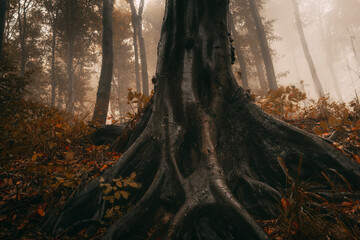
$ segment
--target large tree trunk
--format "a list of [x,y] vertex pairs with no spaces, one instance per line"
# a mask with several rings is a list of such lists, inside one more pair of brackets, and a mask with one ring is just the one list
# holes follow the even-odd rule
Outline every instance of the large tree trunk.
[[105,125],[107,116],[109,104],[113,71],[113,26],[112,22],[113,8],[113,0],[103,0],[103,37],[102,50],[103,48],[102,57],[102,65],[101,72],[98,89],[96,102],[93,116],[93,120]]
[[296,0],[292,0],[292,1],[294,8],[295,19],[298,32],[299,36],[306,59],[312,76],[315,87],[315,89],[319,97],[323,97],[324,96],[324,92],[322,87],[312,58],[308,47],[307,41],[306,41],[303,29],[299,11],[299,8]]
[[278,88],[276,79],[275,72],[271,56],[270,51],[269,45],[267,40],[264,28],[255,0],[249,0],[249,3],[251,14],[253,18],[256,28],[257,35],[259,40],[260,47],[264,61],[265,68],[270,90],[275,90]]
[[5,21],[6,11],[7,1],[5,0],[0,0],[0,58],[1,60],[2,50],[2,44],[4,36],[5,25]]
[[65,19],[66,23],[67,47],[68,47],[67,52],[67,62],[68,84],[68,100],[66,108],[69,113],[74,113],[75,91],[74,83],[73,68],[73,50],[74,34],[74,30],[72,25],[74,17],[74,4],[72,0],[66,0],[65,5],[65,12],[66,16]]
[[[111,213],[118,204],[130,203],[132,207],[120,218],[107,221],[111,225],[102,239],[222,239],[269,239],[254,219],[267,218],[276,216],[277,203],[281,198],[280,192],[286,188],[286,174],[296,176],[299,160],[303,159],[299,181],[306,181],[315,175],[333,168],[346,177],[354,189],[359,190],[360,166],[344,156],[322,139],[274,119],[260,110],[243,89],[238,86],[232,74],[231,65],[231,49],[227,27],[228,0],[168,0],[166,8],[160,43],[155,92],[151,103],[129,138],[127,149],[118,162],[97,179],[82,188],[68,201],[62,210],[50,213],[41,229],[55,235],[78,231],[87,227],[89,235],[106,220],[105,215]],[[106,197],[116,196],[115,190],[110,189],[112,195],[104,194],[104,186],[112,186],[121,177],[135,176],[131,172],[136,172],[136,182],[141,183],[143,188],[131,190],[128,200],[114,198],[112,203]],[[319,189],[327,189],[326,180],[317,179]],[[284,159],[286,167],[279,159]]]

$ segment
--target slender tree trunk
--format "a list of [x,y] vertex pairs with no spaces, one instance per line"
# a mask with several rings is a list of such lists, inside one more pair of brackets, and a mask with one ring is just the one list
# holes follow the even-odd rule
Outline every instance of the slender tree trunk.
[[243,55],[242,52],[239,41],[240,41],[240,37],[235,27],[235,23],[234,23],[232,14],[231,13],[229,17],[231,29],[234,39],[235,49],[237,58],[239,62],[241,73],[242,86],[244,89],[248,89],[249,87],[248,82],[247,69],[245,60]]
[[249,3],[251,14],[253,18],[256,28],[257,35],[259,40],[260,46],[261,51],[263,56],[265,68],[270,90],[275,90],[278,88],[276,78],[275,72],[272,59],[271,56],[270,50],[266,36],[264,28],[255,0],[249,0]]
[[300,39],[304,53],[312,76],[316,91],[319,97],[323,97],[324,96],[324,92],[322,87],[312,58],[305,37],[303,29],[299,11],[299,8],[296,0],[292,0],[292,2],[294,7],[294,11],[296,23],[297,28]]
[[[126,150],[119,160],[99,177],[93,180],[74,194],[61,209],[55,209],[47,215],[41,230],[58,236],[85,230],[88,237],[104,224],[109,227],[103,236],[102,240],[135,239],[157,239],[176,240],[209,239],[213,240],[270,239],[257,222],[255,218],[268,218],[277,216],[277,209],[282,197],[281,193],[288,187],[287,176],[293,176],[299,183],[312,181],[320,191],[327,191],[331,200],[333,190],[326,180],[317,177],[334,169],[349,182],[354,191],[359,191],[360,166],[322,139],[273,118],[261,111],[253,102],[250,97],[236,82],[231,70],[232,56],[227,21],[229,1],[209,0],[168,0],[161,35],[154,96],[134,130],[129,132],[129,139],[123,142]],[[124,202],[132,207],[127,212],[117,216],[116,211]],[[132,181],[134,187],[118,185],[124,178]],[[108,126],[111,134],[117,129]],[[120,191],[127,191],[125,200]],[[124,135],[122,129],[116,136]],[[299,159],[301,163],[301,175],[299,171]]]
[[73,48],[74,34],[74,30],[72,25],[74,17],[74,4],[72,0],[66,0],[65,5],[66,3],[66,8],[65,12],[66,16],[66,30],[68,50],[67,53],[67,62],[68,84],[68,99],[67,106],[66,106],[68,113],[69,111],[72,115],[74,113],[75,91],[74,83],[73,68]]
[[121,124],[122,122],[122,111],[121,96],[121,92],[123,88],[121,83],[121,79],[119,78],[118,77],[117,92],[118,105],[119,113],[119,120]]
[[144,4],[144,0],[141,0],[140,2],[138,14],[138,25],[137,23],[138,29],[138,35],[139,43],[140,55],[142,71],[142,86],[143,86],[142,90],[143,94],[145,94],[147,97],[149,94],[149,87],[148,76],[147,61],[146,52],[145,43],[142,32],[142,19]]
[[[19,28],[20,46],[21,52],[20,71],[20,77],[24,77],[27,58],[26,40],[27,36],[26,37],[27,31],[27,8],[29,3],[25,0],[24,1],[22,6],[21,1],[22,0],[19,0],[18,14],[19,24]],[[22,12],[21,10],[22,7]]]
[[2,58],[2,45],[4,36],[5,26],[5,19],[6,13],[7,1],[5,0],[0,0],[0,61]]
[[55,106],[57,82],[55,78],[55,59],[56,41],[56,33],[57,31],[55,22],[57,18],[57,11],[56,11],[52,18],[52,35],[51,54],[51,106]]
[[294,66],[297,79],[300,83],[301,79],[299,72],[298,67],[296,56],[296,54],[292,43],[290,47],[291,50],[291,54],[293,62],[293,66]]
[[[142,33],[142,17],[144,4],[144,0],[140,0],[139,10],[137,14],[136,10],[135,5],[133,0],[129,0],[129,2],[132,14],[132,22],[134,30],[134,37],[132,38],[136,38],[135,33],[135,31],[138,39],[138,40],[140,52],[141,68],[142,68],[141,74],[142,72],[142,93],[146,95],[150,94],[149,93],[148,74],[147,66],[146,51],[144,39]],[[135,58],[137,55],[137,49],[136,47]],[[134,46],[135,48],[135,43]],[[135,63],[136,65],[136,60]],[[140,79],[139,82],[140,84]]]
[[259,45],[260,47],[260,40],[257,36],[255,28],[251,23],[251,18],[250,20],[248,16],[244,16],[246,17],[245,22],[245,26],[251,39],[249,43],[250,49],[251,52],[254,58],[254,62],[256,70],[256,73],[258,77],[260,90],[261,90],[261,94],[265,94],[268,90],[269,89],[268,85],[268,81],[266,81],[263,65],[264,61],[262,57],[261,51]]
[[268,90],[268,85],[266,80],[262,62],[261,59],[260,54],[257,47],[256,42],[252,41],[248,44],[250,44],[250,49],[252,54],[254,58],[254,60],[256,71],[258,78],[261,91],[262,94],[265,94]]
[[113,22],[112,18],[113,12],[113,0],[103,0],[103,37],[102,50],[103,48],[102,57],[102,65],[101,72],[98,89],[97,96],[93,117],[93,119],[101,124],[105,124],[107,116],[110,98],[111,87],[113,72]]
[[354,41],[355,37],[354,36],[350,36],[350,39],[351,43],[354,56],[355,60],[357,64],[358,71],[360,71],[360,63],[359,59],[355,46]]
[[329,74],[335,90],[338,97],[339,101],[343,102],[343,98],[338,84],[338,79],[337,79],[333,64],[332,49],[332,45],[331,40],[329,37],[327,40],[326,35],[326,34],[323,27],[323,22],[321,18],[320,17],[319,23],[320,35],[321,33],[323,45],[325,54],[326,62],[326,66],[327,66],[329,70]]
[[134,52],[135,62],[134,60],[135,68],[136,84],[137,92],[141,92],[141,86],[140,77],[139,68],[138,45],[138,28],[137,23],[138,25],[136,9],[134,4],[133,0],[129,0],[129,5],[130,3],[132,17],[131,17],[133,29],[133,38]]
[[[332,81],[334,85],[335,90],[338,97],[339,101],[343,101],[343,97],[340,89],[334,68],[333,55],[332,53],[331,42],[329,43],[330,42],[326,43],[326,42],[324,43],[325,49],[326,59],[327,65],[329,68]],[[327,40],[330,41],[332,40]]]

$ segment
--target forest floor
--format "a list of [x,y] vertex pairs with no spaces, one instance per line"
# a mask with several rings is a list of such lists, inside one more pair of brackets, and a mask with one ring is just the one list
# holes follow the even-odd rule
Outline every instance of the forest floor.
[[[0,239],[53,239],[36,231],[47,212],[55,206],[62,205],[80,187],[95,178],[117,161],[121,153],[109,151],[107,145],[96,146],[91,140],[91,134],[95,131],[94,124],[85,121],[86,117],[73,116],[46,106],[19,98],[14,98],[14,94],[10,92],[4,99],[0,115],[0,155]],[[258,222],[273,239],[331,239],[351,239],[360,239],[360,198],[343,201],[333,201],[307,191],[311,186],[289,179],[289,188],[284,192],[279,207],[279,217]],[[360,164],[360,106],[357,100],[348,105],[332,102],[327,98],[323,98],[316,102],[307,99],[306,95],[294,87],[281,87],[276,91],[271,92],[264,96],[252,96],[255,102],[266,112],[291,124],[327,139],[331,145]],[[85,230],[72,237],[61,236],[57,239],[86,239]],[[329,185],[336,193],[351,192],[351,188],[345,189],[336,189],[329,180]],[[99,239],[106,229],[105,225],[90,239]],[[132,93],[129,97],[129,101],[137,101],[140,96]],[[120,215],[125,212],[128,206],[122,206],[117,210]],[[129,113],[129,117],[135,118],[134,125],[139,115]],[[340,176],[346,184],[346,179]]]

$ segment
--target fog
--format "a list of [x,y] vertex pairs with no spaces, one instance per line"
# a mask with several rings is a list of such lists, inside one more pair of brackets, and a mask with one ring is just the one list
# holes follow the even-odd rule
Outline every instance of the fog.
[[[360,53],[360,0],[231,0],[228,29],[233,39],[234,54],[237,59],[233,66],[234,75],[239,83],[256,95],[265,95],[274,85],[283,86],[293,85],[306,93],[308,97],[316,99],[324,95],[335,101],[348,102],[353,101],[360,89],[359,59]],[[75,105],[75,112],[89,111],[94,105],[100,77],[102,57],[102,1],[70,1],[74,6],[75,16],[71,19],[65,18],[66,9],[63,1],[34,1],[21,11],[27,1],[8,1],[8,8],[4,34],[3,48],[9,62],[17,69],[19,74],[30,77],[27,87],[28,97],[43,103],[65,109],[69,106]],[[153,88],[152,79],[156,72],[157,52],[164,12],[165,0],[144,0],[144,5],[141,22],[141,32],[145,47],[140,47],[140,37],[137,37],[139,55],[135,57],[132,11],[128,0],[116,0],[113,15],[114,68],[110,106],[110,112],[119,117],[132,110],[128,103],[128,88],[144,93],[142,81],[143,76],[150,89],[149,94]],[[304,41],[300,41],[299,29],[303,29],[304,36],[310,57],[305,58]],[[294,1],[298,3],[300,21],[295,21],[295,14]],[[138,14],[141,0],[134,0],[135,14]],[[67,103],[71,92],[75,92],[73,105]],[[145,70],[147,64],[147,77],[142,75]],[[69,73],[73,73],[71,85]],[[73,50],[68,51],[71,42]],[[66,26],[73,26],[70,31]],[[320,82],[315,89],[315,83]],[[256,10],[254,15],[254,1]]]
[[[330,74],[330,70],[328,64],[333,64],[336,76],[344,101],[349,101],[355,98],[354,88],[359,91],[360,83],[358,75],[359,69],[354,54],[351,41],[351,36],[354,43],[355,51],[358,52],[360,39],[359,31],[360,27],[360,19],[357,13],[360,1],[354,0],[337,1],[327,0],[302,0],[300,6],[300,13],[304,26],[305,36],[321,82],[326,93],[333,99],[338,99]],[[291,1],[286,1],[272,0],[267,3],[263,13],[263,17],[271,19],[276,19],[274,26],[275,35],[279,36],[282,40],[272,43],[272,47],[277,51],[277,58],[275,62],[275,69],[277,73],[289,71],[288,77],[278,79],[279,83],[284,85],[293,84],[299,86],[300,79],[304,81],[305,91],[308,95],[314,98],[316,97],[309,69],[302,49],[294,20],[293,9]],[[328,63],[326,57],[326,45],[333,45],[330,50],[333,57]],[[333,9],[340,5],[344,8],[342,9]]]
[[[360,89],[359,69],[354,52],[359,52],[360,34],[360,17],[357,10],[360,9],[360,0],[303,0],[298,2],[305,36],[316,70],[325,93],[333,100],[341,100],[335,89],[334,80],[338,82],[343,101],[348,102],[355,98],[355,91]],[[318,97],[315,91],[311,74],[305,57],[296,26],[292,1],[286,0],[266,0],[259,11],[264,22],[273,20],[273,34],[276,38],[269,40],[270,46],[274,53],[272,57],[279,85],[294,85],[306,92],[308,96],[315,99]],[[145,0],[144,21],[143,26],[148,58],[149,76],[155,75],[157,43],[159,39],[164,5],[164,1]],[[329,64],[333,66],[335,75],[332,79]],[[118,1],[118,7],[128,7],[122,1]],[[141,0],[136,0],[137,5]]]

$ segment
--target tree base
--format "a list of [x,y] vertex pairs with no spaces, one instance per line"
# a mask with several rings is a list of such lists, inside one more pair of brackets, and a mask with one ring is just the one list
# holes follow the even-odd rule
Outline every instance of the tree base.
[[333,183],[346,185],[341,178],[336,179],[336,175],[345,177],[354,191],[359,189],[360,167],[322,139],[273,118],[263,113],[240,87],[222,116],[210,116],[200,107],[193,109],[193,124],[185,127],[171,120],[171,116],[163,112],[155,111],[153,105],[149,106],[149,114],[142,121],[147,124],[140,124],[141,133],[115,165],[103,174],[104,181],[94,180],[68,200],[63,210],[48,216],[42,230],[57,235],[70,230],[77,231],[89,226],[94,229],[104,221],[107,210],[118,204],[124,203],[124,199],[116,200],[113,204],[103,199],[105,195],[101,184],[107,183],[112,184],[116,178],[130,176],[131,172],[136,172],[136,182],[141,183],[143,188],[131,190],[129,198],[125,202],[132,206],[126,214],[111,224],[103,239],[146,239],[151,231],[151,239],[268,239],[268,237],[254,219],[268,219],[277,216],[279,203],[282,197],[281,193],[287,186],[289,177],[301,182],[312,182],[315,191],[325,191],[330,189],[326,179],[320,177],[322,172],[326,172],[329,177],[333,175]]

